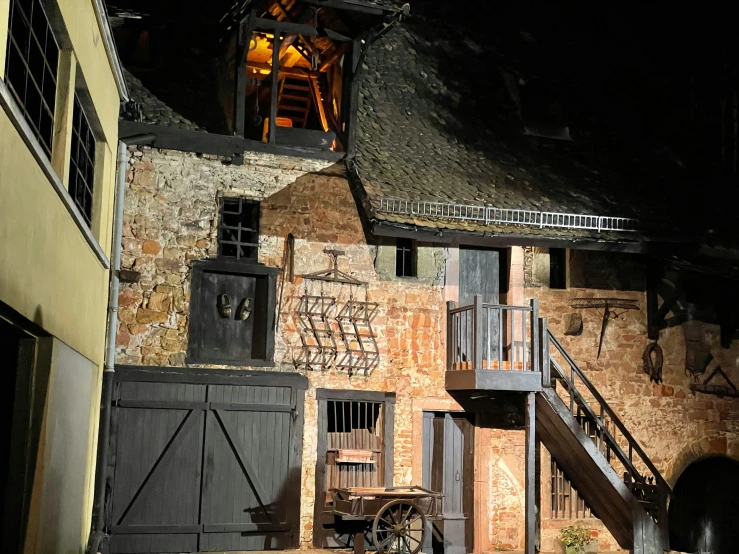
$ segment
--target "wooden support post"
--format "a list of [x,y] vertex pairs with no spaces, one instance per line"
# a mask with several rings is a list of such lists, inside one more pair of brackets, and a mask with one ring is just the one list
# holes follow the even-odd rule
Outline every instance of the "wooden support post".
[[235,68],[236,73],[235,78],[234,119],[234,132],[237,136],[244,137],[245,131],[245,112],[247,75],[246,74],[248,49],[252,38],[254,26],[258,15],[256,10],[252,10],[245,20],[243,20],[239,26],[237,38]]
[[347,159],[353,158],[356,152],[356,141],[357,111],[359,99],[359,82],[357,78],[360,68],[359,64],[364,41],[357,39],[352,42],[350,58],[352,59],[350,64],[344,64],[344,72],[345,72],[343,89],[346,95],[342,112],[345,114],[344,121],[345,128],[344,133],[346,140]]
[[646,311],[648,338],[652,340],[658,340],[659,336],[659,327],[655,317],[658,310],[658,292],[657,288],[659,280],[659,269],[655,261],[651,261],[647,263],[646,284],[647,302]]
[[540,337],[539,320],[539,303],[538,299],[531,299],[530,304],[532,309],[531,316],[531,359],[532,369],[535,373],[541,371],[539,348]]
[[71,48],[60,49],[58,58],[57,81],[54,115],[54,122],[52,143],[51,164],[66,188],[69,186],[69,172],[71,160],[71,145],[72,139],[76,69],[77,63],[75,55]]
[[273,44],[271,82],[272,83],[270,113],[268,141],[275,144],[276,138],[276,129],[277,107],[278,98],[279,76],[279,51],[281,39],[281,34],[275,30],[274,35]]
[[453,301],[448,301],[447,304],[446,323],[447,329],[447,338],[446,343],[447,363],[446,370],[452,370],[454,367],[454,340],[453,335],[454,331],[452,328],[452,317],[451,310],[455,309],[456,303]]
[[540,364],[542,376],[542,387],[551,387],[551,373],[550,350],[550,346],[547,323],[547,318],[540,318],[538,322],[540,340],[541,346],[538,356],[540,359]]
[[484,349],[484,313],[482,299],[481,295],[474,295],[473,318],[474,321],[473,326],[473,370],[481,370],[483,367],[482,361]]
[[524,554],[536,554],[536,546],[538,535],[538,509],[536,498],[537,470],[539,469],[536,457],[537,447],[536,449],[535,410],[536,393],[531,392],[526,395],[525,406],[525,545]]

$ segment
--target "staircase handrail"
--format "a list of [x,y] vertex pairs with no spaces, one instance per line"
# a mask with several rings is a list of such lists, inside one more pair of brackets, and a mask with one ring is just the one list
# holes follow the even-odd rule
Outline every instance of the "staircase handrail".
[[[603,410],[623,435],[629,444],[629,448],[636,453],[655,478],[655,483],[671,494],[671,488],[632,435],[629,432],[624,424],[571,357],[550,330],[547,330],[549,340],[582,381]],[[607,429],[602,429],[607,435],[619,452],[619,458],[624,457],[621,461],[628,467],[631,473],[639,477],[639,481],[645,482],[643,476],[638,472],[629,458],[625,455]],[[555,366],[558,372],[569,384],[572,392],[579,395],[575,388],[575,384],[570,382],[562,369],[555,361]],[[585,400],[581,397],[585,405],[589,408],[594,419],[602,425],[600,418],[593,413]]]

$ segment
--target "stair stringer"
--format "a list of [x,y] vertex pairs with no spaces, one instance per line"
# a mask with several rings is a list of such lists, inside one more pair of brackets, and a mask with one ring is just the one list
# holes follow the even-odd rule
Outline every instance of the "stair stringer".
[[637,502],[634,496],[591,439],[585,432],[554,389],[546,388],[536,395],[536,427],[537,435],[597,517],[602,521],[622,548],[632,550],[636,554],[662,554],[663,550],[659,543],[659,530],[654,522]]

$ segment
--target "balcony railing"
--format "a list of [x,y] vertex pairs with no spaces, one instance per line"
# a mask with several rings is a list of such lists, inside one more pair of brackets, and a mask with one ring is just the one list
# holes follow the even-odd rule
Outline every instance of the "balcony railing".
[[473,305],[456,307],[454,302],[448,302],[448,333],[447,366],[449,370],[464,370],[539,371],[539,358],[531,353],[537,353],[539,341],[537,324],[538,314],[538,305],[536,300],[532,300],[530,306],[513,306],[484,303],[480,296],[475,296]]

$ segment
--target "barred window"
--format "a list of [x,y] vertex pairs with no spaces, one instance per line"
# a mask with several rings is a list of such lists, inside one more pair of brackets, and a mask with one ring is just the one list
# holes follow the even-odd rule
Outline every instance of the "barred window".
[[23,113],[41,146],[50,158],[51,155],[56,88],[56,79],[59,48],[53,36],[45,13],[39,0],[11,0],[5,76],[8,87]]
[[259,218],[259,202],[242,198],[222,198],[218,240],[218,257],[255,260],[258,256]]
[[85,113],[76,94],[75,93],[73,114],[69,184],[69,193],[88,225],[91,225],[94,179],[95,155],[96,141]]
[[573,486],[562,470],[553,458],[551,460],[551,519],[580,519],[594,517],[590,508],[580,496],[578,492]]

